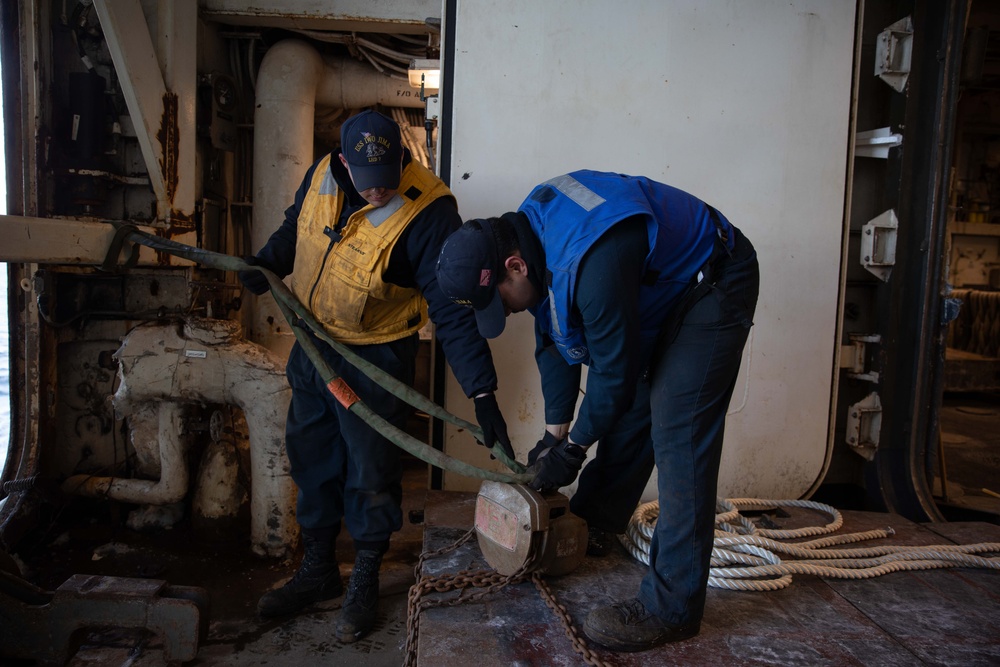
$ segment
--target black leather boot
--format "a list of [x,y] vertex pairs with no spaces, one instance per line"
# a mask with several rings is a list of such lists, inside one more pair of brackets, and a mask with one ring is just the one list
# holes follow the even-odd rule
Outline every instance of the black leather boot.
[[667,643],[686,640],[697,635],[700,629],[700,623],[696,622],[686,626],[671,626],[648,610],[637,597],[630,600],[593,610],[585,621],[584,632],[591,641],[613,651],[626,652],[636,652],[648,650]]
[[261,598],[257,607],[260,617],[270,617],[291,614],[317,602],[334,598],[342,594],[343,586],[334,552],[335,531],[328,529],[307,530],[303,528],[302,535],[304,554],[300,567],[291,580],[279,588],[265,593]]
[[589,556],[603,557],[611,553],[618,541],[617,535],[612,532],[593,527],[588,527],[588,539],[586,553]]
[[382,553],[375,551],[362,550],[357,552],[354,567],[336,629],[337,639],[345,643],[353,643],[371,631],[375,624],[377,613],[379,586],[378,574],[382,559]]

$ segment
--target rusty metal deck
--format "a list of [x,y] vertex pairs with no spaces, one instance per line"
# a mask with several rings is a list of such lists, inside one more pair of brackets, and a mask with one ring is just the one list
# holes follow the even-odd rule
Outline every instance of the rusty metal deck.
[[[1000,571],[964,568],[913,572],[899,572],[867,580],[826,579],[796,574],[790,587],[772,592],[738,592],[709,588],[707,611],[699,637],[639,654],[618,654],[591,647],[609,665],[861,665],[874,667],[924,665],[1000,665]],[[428,609],[420,617],[418,664],[439,667],[475,665],[482,667],[521,665],[569,666],[585,664],[531,582],[524,582],[477,601]],[[579,628],[590,609],[634,595],[645,568],[622,549],[605,558],[587,558],[581,568],[567,576],[546,579]],[[1000,526],[986,523],[950,523],[919,525],[896,515],[865,512],[843,512],[845,523],[840,532],[857,532],[890,526],[897,532],[891,538],[863,543],[906,545],[1000,542]],[[471,526],[476,495],[432,491],[426,498],[424,548],[431,551],[454,541]],[[452,553],[424,564],[424,574],[440,575],[487,567],[474,540]],[[810,510],[790,510],[783,527],[826,524],[825,516]]]
[[[182,526],[156,535],[142,535],[105,524],[69,520],[69,530],[56,526],[44,533],[32,560],[34,577],[42,587],[53,590],[74,573],[152,578],[207,589],[211,599],[210,627],[191,666],[264,664],[277,667],[331,663],[361,667],[386,667],[402,665],[407,621],[407,595],[420,553],[450,544],[472,527],[476,494],[426,490],[426,465],[409,468],[403,506],[411,520],[394,536],[381,573],[379,618],[371,634],[356,644],[341,644],[332,633],[344,598],[322,602],[292,617],[263,620],[255,616],[259,595],[293,574],[299,556],[279,562],[254,558],[244,544],[207,542]],[[954,569],[892,574],[870,580],[828,580],[796,574],[790,587],[775,592],[736,592],[711,589],[701,634],[692,640],[641,654],[615,654],[592,647],[608,665],[879,665],[1000,665],[1000,571],[975,569]],[[459,606],[430,608],[421,615],[418,662],[423,667],[565,666],[585,664],[532,584],[522,583]],[[589,558],[571,575],[546,579],[579,628],[592,608],[634,595],[645,567],[620,550],[606,558]],[[845,511],[843,533],[892,526],[896,534],[882,542],[903,545],[1000,542],[1000,526],[990,523],[947,523],[918,525],[894,515]],[[164,639],[116,632],[90,637],[69,665],[112,667],[151,667],[164,664]],[[474,540],[453,553],[424,563],[423,574],[445,574],[487,568]],[[789,510],[790,516],[771,516],[783,528],[826,524],[828,517],[809,510]],[[345,580],[353,556],[350,536],[343,533],[337,543]],[[7,662],[0,656],[0,664],[30,665],[34,662]]]

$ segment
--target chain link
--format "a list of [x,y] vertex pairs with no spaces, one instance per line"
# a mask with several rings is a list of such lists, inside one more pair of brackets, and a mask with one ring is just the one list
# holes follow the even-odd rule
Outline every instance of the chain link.
[[576,629],[566,608],[557,601],[552,591],[540,574],[536,572],[531,575],[532,581],[539,592],[542,599],[546,604],[560,620],[567,636],[576,652],[581,655],[587,664],[597,667],[613,667],[608,663],[603,661],[590,649],[585,640]]
[[[602,660],[588,647],[585,640],[576,629],[568,612],[557,600],[539,572],[530,572],[535,562],[535,554],[531,555],[523,566],[510,575],[502,575],[492,570],[469,571],[464,569],[453,575],[442,576],[420,575],[423,565],[427,560],[452,552],[470,540],[475,534],[474,527],[454,543],[433,551],[422,553],[415,567],[415,584],[409,589],[407,607],[407,631],[403,667],[416,667],[420,613],[429,607],[452,606],[481,599],[500,590],[510,584],[516,584],[530,578],[539,592],[542,599],[558,618],[575,651],[583,657],[587,664],[597,667],[613,667]],[[428,593],[444,593],[459,590],[459,595],[449,598],[425,598]],[[465,591],[470,588],[484,589],[466,596]]]

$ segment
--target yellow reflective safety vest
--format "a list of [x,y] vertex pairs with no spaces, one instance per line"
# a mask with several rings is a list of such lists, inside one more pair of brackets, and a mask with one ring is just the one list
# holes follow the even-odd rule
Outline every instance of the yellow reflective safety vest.
[[403,338],[419,330],[428,320],[426,301],[417,289],[400,287],[383,280],[393,248],[407,226],[429,203],[442,196],[454,198],[449,188],[427,168],[412,160],[403,170],[397,195],[380,209],[368,205],[351,215],[343,229],[334,231],[347,197],[332,175],[328,163],[337,156],[327,155],[317,166],[297,219],[297,236],[294,266],[291,283],[293,292],[336,341],[351,344],[378,344]]

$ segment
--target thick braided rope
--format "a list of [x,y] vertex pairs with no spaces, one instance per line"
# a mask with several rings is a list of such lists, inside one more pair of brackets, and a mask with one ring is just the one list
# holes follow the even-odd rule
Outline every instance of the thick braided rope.
[[[871,578],[894,572],[960,567],[1000,569],[1000,558],[981,557],[974,554],[1000,553],[1000,543],[983,543],[967,545],[889,546],[835,549],[829,547],[888,537],[895,533],[891,528],[839,535],[829,535],[843,525],[843,518],[836,509],[825,504],[802,500],[739,499],[717,501],[716,532],[708,583],[710,587],[749,591],[769,591],[784,588],[791,584],[793,574],[807,574],[829,578],[860,579]],[[833,519],[824,526],[811,526],[790,530],[761,529],[741,514],[739,509],[762,509],[776,506],[809,508],[827,513]],[[651,539],[659,511],[656,501],[638,506],[620,540],[631,555],[641,562],[648,564]],[[829,536],[792,544],[777,541],[816,535]],[[798,559],[782,561],[778,553]]]

